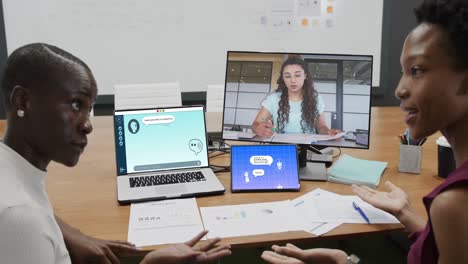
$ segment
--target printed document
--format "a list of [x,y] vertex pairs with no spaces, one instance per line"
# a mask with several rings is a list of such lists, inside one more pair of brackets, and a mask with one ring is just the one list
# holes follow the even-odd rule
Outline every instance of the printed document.
[[302,221],[303,230],[318,236],[322,235],[338,227],[342,223],[338,222],[317,222],[317,210],[315,210],[315,204],[314,199],[327,198],[327,197],[332,199],[340,196],[334,193],[323,190],[323,189],[318,188],[292,200],[291,199],[291,204],[299,217],[299,221]]
[[204,230],[195,198],[181,199],[132,204],[130,210],[130,215],[128,235],[128,241],[138,246],[144,246],[173,243],[179,243],[184,242],[192,238],[200,232]]
[[302,230],[302,226],[296,221],[295,212],[291,205],[289,200],[277,202],[245,204],[224,206],[206,207],[200,207],[200,210],[205,228],[210,231],[207,235],[208,238],[219,237],[229,237],[255,235],[262,234],[284,232],[298,230]]
[[335,197],[318,197],[310,201],[309,205],[306,210],[304,210],[306,217],[310,222],[344,223],[367,223],[364,219],[352,205],[353,201],[356,202],[366,215],[370,221],[370,224],[395,223],[400,223],[394,216],[386,212],[376,208],[362,200],[357,196],[352,195],[348,196],[342,196],[340,195]]

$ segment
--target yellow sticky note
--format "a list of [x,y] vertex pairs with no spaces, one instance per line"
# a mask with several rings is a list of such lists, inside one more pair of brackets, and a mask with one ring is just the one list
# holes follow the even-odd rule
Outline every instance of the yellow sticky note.
[[301,25],[303,26],[307,26],[309,21],[307,20],[309,19],[305,19],[305,18],[301,20]]
[[333,6],[327,6],[327,12],[328,14],[332,14],[334,11],[334,10]]

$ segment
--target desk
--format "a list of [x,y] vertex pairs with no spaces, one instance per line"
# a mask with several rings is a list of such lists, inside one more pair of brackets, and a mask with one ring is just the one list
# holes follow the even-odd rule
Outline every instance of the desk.
[[[121,206],[117,203],[114,143],[112,117],[93,117],[94,132],[89,136],[89,144],[77,166],[73,168],[69,168],[53,163],[49,168],[49,174],[46,179],[47,189],[56,214],[73,226],[79,228],[83,233],[104,239],[113,239],[126,240],[128,230],[129,206]],[[381,181],[380,188],[386,180],[391,180],[395,184],[403,188],[409,195],[409,199],[419,213],[426,217],[421,198],[444,180],[437,176],[437,156],[435,140],[439,135],[432,136],[424,146],[422,164],[423,168],[421,174],[413,174],[399,173],[397,169],[399,156],[399,142],[396,136],[406,129],[403,120],[403,113],[395,107],[372,108],[370,146],[370,150],[348,149],[342,149],[342,153],[346,153],[355,157],[389,162]],[[242,237],[228,238],[223,241],[231,244],[233,248],[261,246],[267,246],[274,243],[295,242],[303,242],[321,239],[340,239],[369,233],[388,232],[402,229],[402,225],[392,224],[373,225],[359,224],[344,224],[321,237],[315,237],[311,234],[301,231]],[[288,193],[238,193],[234,194],[230,192],[230,173],[222,173],[218,176],[226,188],[226,193],[222,195],[198,198],[197,202],[199,206],[212,206],[277,201],[295,198],[316,188],[320,188],[341,194],[352,194],[350,186],[325,182],[301,182],[301,191]],[[229,156],[225,155],[212,160],[211,163],[221,165],[228,164]],[[3,134],[4,122],[0,122],[0,133]]]

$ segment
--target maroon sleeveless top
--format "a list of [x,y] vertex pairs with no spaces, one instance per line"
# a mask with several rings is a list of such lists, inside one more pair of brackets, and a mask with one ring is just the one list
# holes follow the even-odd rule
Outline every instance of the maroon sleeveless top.
[[428,264],[432,263],[437,264],[439,255],[434,236],[430,215],[430,206],[437,195],[452,187],[462,184],[468,184],[468,160],[463,165],[451,173],[446,180],[423,199],[429,219],[423,231],[412,233],[409,238],[414,242],[411,247],[408,256],[408,264]]

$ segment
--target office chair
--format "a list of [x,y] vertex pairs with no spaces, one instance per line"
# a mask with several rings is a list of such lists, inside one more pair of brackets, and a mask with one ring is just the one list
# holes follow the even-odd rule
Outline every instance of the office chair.
[[180,86],[180,82],[172,82],[168,83],[158,83],[136,84],[124,84],[115,85],[115,99],[114,97],[115,110],[136,109],[162,107],[181,106],[182,102]]
[[206,112],[223,112],[224,96],[224,85],[208,85],[206,95]]

